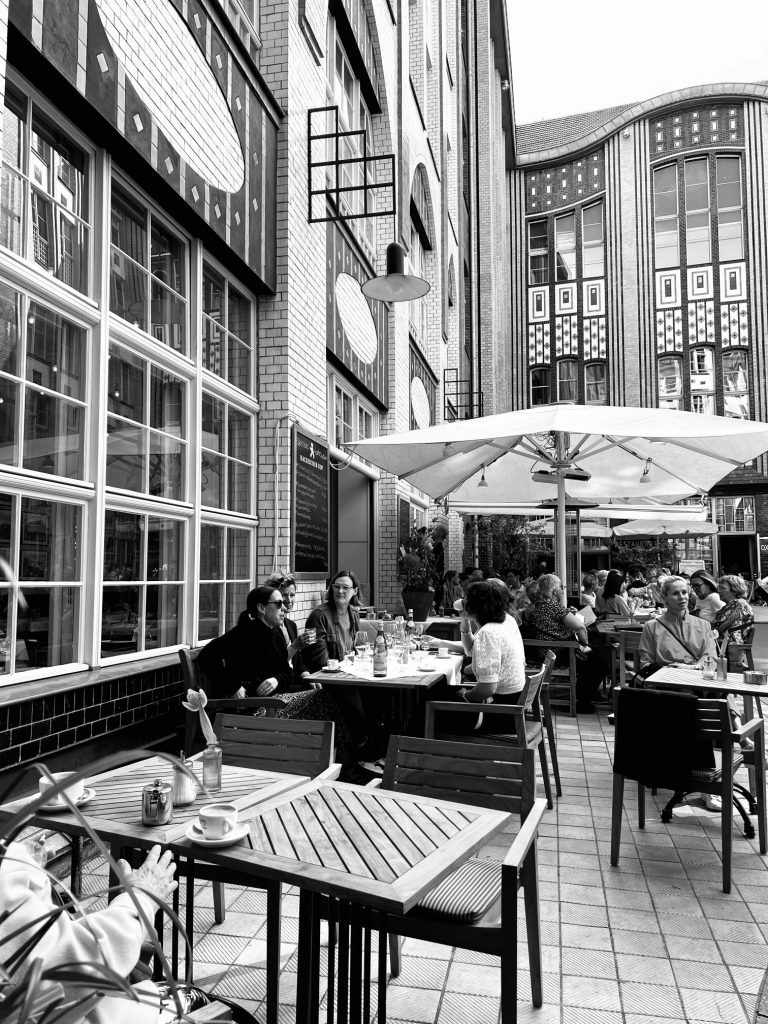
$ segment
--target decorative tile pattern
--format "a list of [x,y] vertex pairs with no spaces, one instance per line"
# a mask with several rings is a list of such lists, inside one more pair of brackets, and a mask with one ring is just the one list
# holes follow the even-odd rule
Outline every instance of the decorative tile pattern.
[[528,352],[530,365],[537,365],[549,363],[551,358],[550,339],[550,323],[542,324],[530,324],[528,330]]
[[672,310],[656,310],[656,330],[657,352],[681,352],[683,347],[682,312],[679,308]]
[[663,309],[679,306],[681,301],[680,270],[665,270],[656,272],[655,278],[656,294],[656,306]]
[[592,317],[584,319],[583,334],[583,356],[586,362],[593,359],[606,358],[607,350],[606,317]]
[[576,311],[577,294],[575,282],[564,284],[559,284],[555,286],[555,311],[556,315],[565,315],[573,313]]
[[531,287],[528,291],[528,311],[529,323],[549,321],[549,286],[542,287]]
[[578,318],[575,314],[571,316],[558,316],[555,320],[555,350],[556,356],[571,355],[576,355],[578,350]]
[[715,325],[714,302],[710,300],[688,301],[688,344],[715,344]]
[[746,266],[744,262],[724,264],[720,268],[720,288],[722,301],[730,301],[746,300],[747,296],[746,283]]
[[591,279],[583,282],[583,312],[585,316],[590,315],[603,315],[605,312],[605,281],[601,279]]
[[660,157],[681,151],[725,144],[732,146],[744,145],[745,136],[743,104],[730,105],[720,103],[710,106],[698,105],[651,121],[649,126],[650,132],[651,152],[654,157]]
[[602,192],[605,188],[605,163],[603,148],[577,160],[561,165],[540,170],[530,170],[525,177],[526,199],[526,214],[534,213],[561,208],[585,200]]
[[747,302],[737,302],[727,303],[723,302],[721,306],[720,313],[720,323],[721,343],[723,347],[745,346],[749,345],[749,323]]

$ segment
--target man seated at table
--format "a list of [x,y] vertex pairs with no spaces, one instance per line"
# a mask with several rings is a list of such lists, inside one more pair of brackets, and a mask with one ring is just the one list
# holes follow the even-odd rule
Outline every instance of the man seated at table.
[[369,760],[375,751],[370,749],[369,731],[362,715],[350,702],[325,691],[310,679],[302,657],[296,655],[290,664],[287,644],[281,628],[285,615],[285,602],[279,589],[266,585],[255,588],[248,594],[245,609],[234,628],[209,643],[201,650],[198,662],[211,684],[211,696],[220,698],[281,696],[284,706],[275,713],[278,718],[327,721],[335,722],[337,760],[345,767],[344,776],[350,781],[366,781],[353,770],[359,760]]
[[[4,853],[0,868],[0,963],[6,963],[15,952],[37,936],[15,973],[21,978],[31,959],[40,959],[44,970],[67,965],[79,974],[86,974],[85,964],[104,964],[123,979],[129,979],[140,960],[143,944],[150,938],[134,901],[127,893],[118,894],[105,909],[75,917],[71,916],[54,897],[49,878],[35,852],[27,842],[12,842]],[[110,988],[87,1015],[76,1017],[90,1024],[170,1024],[176,1017],[175,1005],[155,983],[147,980],[132,985],[136,1001]],[[178,884],[173,877],[175,870],[170,851],[161,852],[160,846],[154,846],[138,869],[134,872],[125,860],[118,864],[133,884],[133,893],[148,921],[153,922],[158,900],[167,903]],[[237,1024],[258,1024],[251,1014],[225,999],[210,997],[194,988],[180,995],[188,1013],[216,999],[228,1005]],[[65,980],[63,984],[64,1005],[73,1004],[92,993]],[[103,975],[92,971],[95,989],[108,987]],[[41,982],[32,996],[44,996],[52,982]]]

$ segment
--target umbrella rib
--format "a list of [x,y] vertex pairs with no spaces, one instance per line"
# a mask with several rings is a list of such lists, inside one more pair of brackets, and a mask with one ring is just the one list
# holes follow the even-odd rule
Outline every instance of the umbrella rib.
[[[700,485],[696,485],[675,471],[667,468],[666,464],[654,458],[652,463],[673,478],[678,480],[693,491],[698,493],[702,489]],[[617,442],[616,446],[636,458],[640,461],[646,462],[646,456],[641,456],[623,443]]]

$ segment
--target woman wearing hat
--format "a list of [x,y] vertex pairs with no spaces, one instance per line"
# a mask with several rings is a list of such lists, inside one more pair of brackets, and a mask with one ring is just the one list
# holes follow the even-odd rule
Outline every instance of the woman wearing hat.
[[702,569],[694,571],[690,578],[690,585],[696,597],[695,614],[700,618],[712,624],[719,610],[725,605],[719,594],[717,582],[710,573]]

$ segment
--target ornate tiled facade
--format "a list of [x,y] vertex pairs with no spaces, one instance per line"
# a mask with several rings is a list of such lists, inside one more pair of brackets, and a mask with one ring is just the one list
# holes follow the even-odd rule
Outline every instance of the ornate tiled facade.
[[605,164],[603,149],[557,167],[528,171],[525,175],[526,199],[526,214],[540,213],[562,208],[600,194],[605,189]]
[[743,106],[739,104],[715,104],[696,106],[683,111],[677,111],[650,121],[651,151],[654,159],[667,156],[685,150],[744,144],[744,123]]

